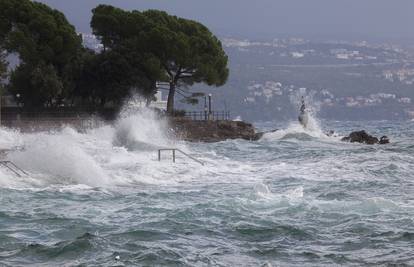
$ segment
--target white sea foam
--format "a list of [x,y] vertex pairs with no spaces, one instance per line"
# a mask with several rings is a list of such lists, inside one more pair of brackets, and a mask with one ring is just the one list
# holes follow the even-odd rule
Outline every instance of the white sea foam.
[[[280,129],[276,131],[270,133],[266,133],[263,138],[263,140],[293,139],[298,139],[302,141],[306,140],[310,140],[314,138],[322,139],[327,140],[338,140],[340,137],[335,134],[334,133],[332,137],[327,135],[328,131],[322,129],[320,121],[317,118],[317,114],[320,109],[319,105],[313,101],[313,94],[308,95],[304,96],[306,104],[306,108],[308,115],[308,122],[306,127],[302,126],[298,121],[292,122],[284,129]],[[301,102],[301,98],[305,92],[299,91],[289,97],[293,105],[299,109]]]
[[[3,155],[5,160],[10,160],[29,173],[29,177],[19,177],[6,169],[0,169],[0,187],[25,187],[58,185],[65,186],[72,184],[88,185],[94,187],[109,187],[119,185],[129,185],[138,183],[161,184],[174,184],[193,180],[198,177],[208,174],[212,170],[177,154],[176,164],[172,163],[171,153],[163,152],[162,161],[158,162],[156,149],[164,147],[178,148],[188,153],[192,153],[183,142],[178,142],[167,134],[168,130],[167,123],[159,118],[155,113],[149,110],[134,111],[129,110],[121,113],[119,119],[112,125],[105,125],[100,128],[79,132],[69,127],[56,131],[24,134],[13,130],[1,129],[0,133],[3,148],[12,150]],[[207,163],[212,157],[203,158]],[[21,146],[23,150],[12,148],[17,146]]]
[[304,194],[304,186],[299,186],[280,193],[272,192],[268,185],[262,183],[258,183],[253,186],[254,195],[246,198],[240,198],[239,202],[241,205],[245,205],[256,210],[260,210],[260,212],[270,214],[275,210],[284,209],[292,207],[303,209],[316,211],[317,210],[322,213],[360,214],[363,215],[367,215],[385,212],[408,211],[406,210],[414,211],[414,207],[405,203],[399,203],[392,200],[381,197],[372,197],[349,200],[339,200],[335,199],[329,200],[319,199]]
[[123,146],[130,150],[149,150],[161,147],[167,147],[173,145],[172,138],[168,136],[169,129],[165,120],[159,118],[153,111],[146,109],[138,110],[140,111],[128,109],[122,112],[119,119],[115,124],[115,128],[114,145],[119,146]]
[[[255,143],[242,140],[227,141],[216,144],[194,144],[178,142],[166,134],[168,127],[166,122],[158,119],[157,115],[150,111],[136,112],[129,111],[123,113],[113,125],[107,125],[82,132],[67,127],[55,132],[31,133],[27,134],[1,128],[0,135],[4,149],[23,145],[25,150],[16,150],[4,155],[6,160],[11,160],[29,173],[29,177],[18,177],[5,169],[0,169],[0,186],[18,188],[48,187],[53,188],[61,186],[82,190],[82,184],[90,188],[98,187],[102,188],[133,187],[141,184],[164,185],[185,185],[189,183],[228,183],[265,184],[268,179],[274,180],[294,178],[299,181],[369,180],[378,178],[376,174],[364,170],[368,170],[390,174],[399,170],[409,174],[412,168],[410,155],[405,156],[392,152],[383,153],[374,149],[371,153],[353,154],[364,146],[339,145],[335,138],[327,137],[316,122],[310,129],[305,129],[297,123],[293,123],[285,129],[274,133],[265,134],[264,141]],[[259,198],[268,199],[280,198],[285,201],[301,200],[305,194],[302,185],[280,195],[275,195],[268,187],[261,185],[256,187]],[[172,163],[171,153],[165,152],[160,163],[157,157],[158,147],[177,147],[205,162],[205,167],[177,153],[176,164]],[[389,170],[382,164],[378,164],[377,160],[386,161],[390,155],[399,160]],[[278,141],[292,138],[296,141],[285,145]]]
[[263,136],[262,140],[269,141],[273,140],[288,139],[296,139],[302,141],[306,141],[314,139],[321,139],[327,141],[336,141],[340,140],[341,136],[337,135],[338,134],[332,133],[328,134],[330,130],[324,130],[321,126],[320,122],[315,115],[311,110],[308,115],[308,123],[306,127],[303,127],[300,123],[296,121],[289,123],[287,127],[283,129],[279,129],[276,131],[267,133]]
[[95,161],[94,157],[86,152],[79,143],[77,139],[69,129],[58,133],[46,133],[30,134],[25,137],[24,151],[15,151],[9,154],[8,158],[22,168],[37,176],[42,176],[42,180],[47,183],[61,183],[65,184],[76,183],[83,183],[88,185],[97,186],[108,184],[108,177],[105,173],[100,165]]

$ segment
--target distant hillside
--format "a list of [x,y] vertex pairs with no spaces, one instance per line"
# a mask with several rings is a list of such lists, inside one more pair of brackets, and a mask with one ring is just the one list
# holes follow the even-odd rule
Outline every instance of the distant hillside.
[[[214,105],[215,109],[230,109],[233,115],[239,115],[243,118],[251,121],[276,119],[280,120],[296,118],[297,113],[299,95],[305,95],[315,111],[320,117],[343,120],[374,119],[406,119],[414,117],[414,71],[413,56],[400,48],[390,45],[370,45],[364,42],[354,43],[337,42],[317,43],[301,39],[276,40],[269,42],[255,42],[244,40],[224,39],[223,43],[230,58],[231,75],[227,84],[221,88],[215,89],[209,89],[205,87],[198,87],[194,90],[205,90],[213,94]],[[202,104],[194,109],[202,109]]]
[[[372,45],[365,42],[314,42],[298,38],[288,39],[277,39],[266,42],[261,42],[223,38],[222,43],[230,59],[230,78],[225,86],[217,88],[195,85],[191,90],[213,93],[213,110],[230,110],[234,117],[239,116],[249,121],[268,120],[286,120],[296,118],[299,96],[305,95],[310,106],[317,112],[319,117],[341,120],[380,119],[407,119],[414,118],[414,58],[413,51],[407,51],[397,46],[388,44]],[[84,43],[90,48],[99,50],[101,46],[95,36],[84,34]],[[204,100],[197,105],[179,104],[178,108],[204,110]]]

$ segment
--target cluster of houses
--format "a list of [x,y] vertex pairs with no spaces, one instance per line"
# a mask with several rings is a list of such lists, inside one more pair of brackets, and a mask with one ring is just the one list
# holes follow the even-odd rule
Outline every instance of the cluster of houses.
[[405,84],[410,85],[414,84],[414,69],[412,68],[400,68],[402,69],[391,70],[387,70],[383,71],[383,77],[387,80],[391,82],[399,81]]
[[[413,100],[409,97],[404,97],[389,93],[381,93],[371,94],[368,96],[358,96],[336,97],[333,93],[326,89],[321,89],[323,90],[308,92],[316,97],[315,99],[321,107],[325,106],[332,107],[336,105],[350,107],[361,107],[374,106],[389,103],[398,103],[404,105],[410,105]],[[280,82],[274,81],[267,81],[263,83],[259,82],[251,82],[247,87],[248,94],[243,101],[247,103],[255,103],[263,101],[266,103],[270,103],[273,99],[284,95],[287,96],[294,94],[297,92],[302,92],[306,94],[307,88],[297,88],[293,85],[285,86]]]

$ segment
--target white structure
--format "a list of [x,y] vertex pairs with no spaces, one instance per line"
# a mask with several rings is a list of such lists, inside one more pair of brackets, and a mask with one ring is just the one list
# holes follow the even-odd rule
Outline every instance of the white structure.
[[303,58],[305,55],[303,53],[297,52],[291,52],[290,55],[294,58]]
[[[130,99],[128,100],[127,105],[138,108],[146,108],[147,106],[147,99],[139,95],[135,95]],[[151,101],[151,102],[148,107],[152,108],[156,108],[162,110],[166,110],[167,108],[167,101],[162,100],[162,94],[160,91],[156,91],[158,92],[155,95],[155,101]]]
[[161,110],[167,110],[167,102],[166,100],[162,100],[162,92],[158,90],[155,96],[156,100],[151,102],[150,107],[157,108]]

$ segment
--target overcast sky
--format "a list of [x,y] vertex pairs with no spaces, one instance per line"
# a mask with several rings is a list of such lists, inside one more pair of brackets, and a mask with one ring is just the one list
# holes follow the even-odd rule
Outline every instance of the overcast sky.
[[70,22],[76,26],[78,31],[90,32],[89,24],[91,15],[91,9],[100,3],[109,4],[125,9],[133,10],[160,9],[175,15],[200,21],[210,28],[215,34],[239,37],[262,38],[271,38],[281,36],[297,36],[332,39],[397,39],[414,40],[414,0],[112,0],[38,0],[64,12]]

